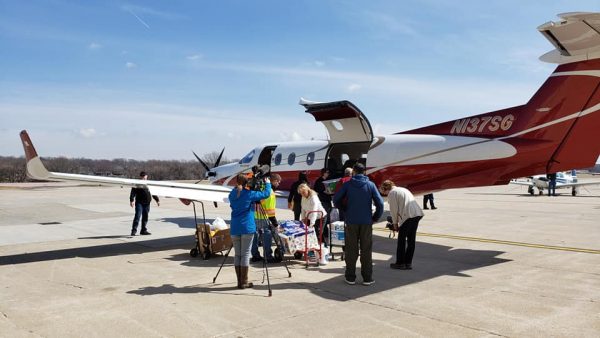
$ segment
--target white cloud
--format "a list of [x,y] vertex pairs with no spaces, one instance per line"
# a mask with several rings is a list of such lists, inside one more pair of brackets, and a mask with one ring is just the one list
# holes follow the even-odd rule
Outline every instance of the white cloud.
[[137,64],[136,64],[132,62],[127,62],[125,66],[127,67],[125,68],[132,69],[137,68]]
[[352,84],[348,86],[347,90],[350,92],[355,92],[361,89],[362,87],[361,85],[357,84]]
[[[294,132],[281,132],[280,135],[280,140],[285,142],[292,141],[303,141],[307,139],[301,135],[302,134],[296,131],[292,131]],[[314,138],[312,135],[311,138]]]
[[94,137],[97,133],[95,129],[93,128],[83,128],[79,130],[79,135],[83,136],[85,138],[90,138]]
[[91,50],[94,50],[99,49],[103,46],[101,44],[94,42],[93,42],[89,44],[88,48]]
[[319,60],[315,60],[317,61],[314,61],[314,65],[318,67],[322,67],[325,66],[325,62]]
[[203,56],[202,54],[192,54],[194,55],[190,55],[185,58],[192,61],[198,60],[204,57]]
[[332,56],[328,58],[330,59],[330,60],[337,63],[344,62],[346,61],[346,59],[341,57],[333,56]]

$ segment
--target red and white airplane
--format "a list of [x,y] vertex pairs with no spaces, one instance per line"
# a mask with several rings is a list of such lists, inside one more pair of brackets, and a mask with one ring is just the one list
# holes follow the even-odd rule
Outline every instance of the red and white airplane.
[[72,180],[121,185],[147,185],[152,194],[195,200],[224,201],[236,175],[250,171],[254,165],[269,165],[271,171],[280,174],[283,179],[281,189],[288,190],[300,171],[305,171],[311,181],[318,177],[320,169],[327,168],[336,176],[340,176],[344,168],[358,161],[366,164],[368,176],[377,184],[388,178],[418,194],[454,188],[508,184],[512,178],[528,176],[541,172],[557,172],[593,166],[600,153],[600,146],[595,135],[600,126],[600,13],[578,13],[559,14],[561,21],[544,23],[537,29],[557,48],[541,57],[543,61],[559,64],[557,68],[526,104],[389,135],[375,136],[367,118],[355,105],[347,101],[318,103],[300,100],[308,113],[325,126],[329,134],[329,140],[263,144],[253,149],[237,163],[226,164],[212,169],[207,176],[213,184],[203,185],[115,178],[48,172],[38,157],[25,130],[21,135],[27,159],[28,176],[37,179]]

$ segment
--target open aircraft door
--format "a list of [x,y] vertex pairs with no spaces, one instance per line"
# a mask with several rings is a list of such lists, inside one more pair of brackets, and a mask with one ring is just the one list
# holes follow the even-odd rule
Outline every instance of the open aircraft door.
[[326,103],[322,103],[312,102],[301,99],[300,104],[306,108],[306,112],[311,114],[317,121],[323,123],[327,130],[329,135],[329,148],[326,157],[326,166],[330,171],[333,177],[342,176],[344,168],[351,167],[354,163],[359,162],[367,165],[367,154],[373,140],[373,132],[370,123],[366,117],[355,105],[348,101],[341,101]]

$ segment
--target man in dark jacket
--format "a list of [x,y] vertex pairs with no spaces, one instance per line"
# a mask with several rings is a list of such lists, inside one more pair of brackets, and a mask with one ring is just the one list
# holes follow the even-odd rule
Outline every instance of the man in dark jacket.
[[[135,214],[132,225],[131,236],[135,236],[137,231],[138,224],[141,216],[141,235],[151,235],[151,233],[147,231],[147,224],[151,201],[153,199],[155,200],[158,206],[160,206],[159,197],[151,194],[147,186],[132,187],[130,195],[130,206],[135,208]],[[140,179],[147,180],[148,176],[146,172],[142,171],[140,174]]]
[[327,214],[326,218],[325,225],[329,224],[330,215],[332,207],[332,196],[326,193],[326,188],[323,182],[328,179],[330,173],[328,169],[324,168],[321,171],[321,176],[315,181],[314,185],[314,189],[317,193],[320,201]]
[[[363,278],[363,285],[371,285],[375,282],[372,276],[372,224],[381,217],[383,210],[383,200],[375,184],[368,179],[364,174],[365,170],[365,166],[359,162],[353,166],[354,171],[354,175],[351,180],[344,184],[341,189],[334,195],[334,205],[340,209],[342,206],[342,201],[346,198],[345,220],[346,224],[345,253],[345,261],[346,265],[345,276],[345,282],[353,286],[356,282],[356,262],[358,258],[360,248],[361,274]],[[372,204],[375,204],[376,210],[372,214]]]
[[302,196],[298,192],[297,190],[301,183],[309,183],[305,172],[299,172],[298,180],[292,184],[289,194],[288,199],[288,208],[293,210],[294,214],[294,220],[300,220]]

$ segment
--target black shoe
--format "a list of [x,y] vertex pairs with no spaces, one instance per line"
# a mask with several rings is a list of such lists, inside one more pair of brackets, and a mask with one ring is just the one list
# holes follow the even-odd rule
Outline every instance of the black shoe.
[[369,280],[364,280],[362,283],[362,285],[366,286],[370,286],[374,284],[375,282],[372,278]]
[[432,211],[433,210],[437,209],[437,207],[431,207]]
[[260,262],[264,260],[263,259],[261,256],[254,256],[252,257],[251,257],[250,261],[254,263],[256,262]]
[[390,266],[391,269],[396,269],[405,270],[406,268],[405,264],[391,263]]
[[132,231],[131,234],[131,236],[136,236],[136,231]]
[[426,207],[422,208],[428,210],[429,208],[425,206]]
[[406,270],[412,270],[412,265],[410,264],[406,264],[405,267]]
[[141,235],[151,235],[151,233],[146,230],[145,231],[141,231],[140,234]]
[[274,257],[268,257],[267,259],[267,263],[275,263],[277,262]]

